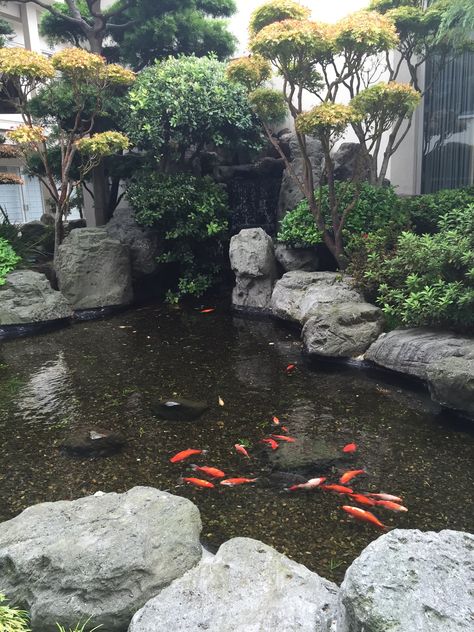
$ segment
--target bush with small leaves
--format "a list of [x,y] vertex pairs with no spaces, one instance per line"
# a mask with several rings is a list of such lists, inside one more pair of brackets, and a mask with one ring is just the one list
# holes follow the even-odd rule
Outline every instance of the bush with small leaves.
[[141,173],[128,186],[127,195],[139,224],[153,228],[159,236],[162,254],[158,257],[159,262],[173,265],[178,271],[178,279],[175,287],[171,288],[167,296],[169,302],[176,302],[185,295],[201,296],[205,291],[218,282],[223,263],[223,242],[227,237],[229,210],[225,192],[209,178],[198,178],[187,174],[169,175],[154,173]]
[[5,238],[0,237],[0,285],[4,285],[6,275],[14,269],[19,262],[20,258],[15,252],[9,242]]
[[300,20],[308,19],[312,12],[307,8],[292,0],[273,0],[266,3],[254,10],[251,16],[249,26],[249,31],[251,36],[255,35],[265,27],[275,22],[280,22],[287,19]]
[[439,230],[438,223],[439,219],[446,213],[459,208],[463,208],[470,204],[474,203],[474,186],[455,189],[448,189],[429,194],[425,194],[411,197],[403,198],[401,203],[410,218],[414,231],[418,234],[430,233],[431,234],[435,233]]
[[474,325],[474,203],[459,210],[452,210],[438,220],[439,231],[433,235],[417,235],[409,231],[403,231],[394,244],[389,244],[376,236],[367,235],[367,256],[363,275],[358,274],[362,290],[377,288],[377,302],[382,308],[390,326],[441,327],[464,331],[471,330]]

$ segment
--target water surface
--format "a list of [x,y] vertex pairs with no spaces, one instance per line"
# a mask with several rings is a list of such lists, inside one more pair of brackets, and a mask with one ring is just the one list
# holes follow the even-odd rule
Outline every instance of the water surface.
[[[348,499],[326,492],[291,494],[283,490],[283,485],[267,486],[269,472],[286,470],[322,474],[320,466],[298,470],[298,466],[339,458],[342,446],[355,440],[359,452],[331,472],[335,482],[340,470],[364,467],[370,475],[353,483],[356,490],[386,491],[403,497],[409,512],[403,515],[380,510],[376,513],[389,527],[472,530],[472,463],[474,436],[448,413],[440,413],[424,392],[403,387],[379,374],[368,375],[357,369],[311,366],[302,360],[298,335],[270,321],[251,321],[233,317],[224,306],[205,316],[194,309],[182,310],[153,305],[100,321],[84,323],[50,334],[0,343],[0,486],[2,498],[0,520],[10,519],[31,503],[72,499],[101,490],[122,492],[136,485],[149,485],[188,497],[199,506],[203,521],[203,542],[214,548],[233,536],[248,536],[261,540],[326,577],[339,582],[347,566],[379,532],[372,527],[352,521],[340,508]],[[220,467],[229,475],[258,476],[258,486],[201,490],[185,486],[178,479],[192,473],[184,464],[171,464],[168,457],[189,446],[210,451],[194,462]],[[124,452],[107,458],[81,459],[64,456],[58,447],[74,427],[97,426],[122,432],[128,440]],[[211,408],[198,421],[189,423],[163,422],[152,416],[152,401],[172,397],[206,400]],[[282,445],[275,454],[260,444],[274,413],[287,425],[298,444]],[[250,463],[235,453],[232,445],[243,440],[254,446]],[[287,376],[285,366],[296,361],[297,372]],[[226,406],[217,405],[219,395]]]

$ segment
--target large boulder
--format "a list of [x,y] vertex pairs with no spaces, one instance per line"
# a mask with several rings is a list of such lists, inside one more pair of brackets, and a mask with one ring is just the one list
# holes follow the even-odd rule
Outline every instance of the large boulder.
[[275,256],[277,260],[286,272],[295,270],[314,271],[318,270],[319,259],[315,248],[294,248],[282,243],[277,243],[275,246]]
[[445,332],[423,329],[398,329],[381,336],[367,351],[364,357],[376,364],[395,371],[427,380],[429,366],[445,358],[457,358],[474,359],[474,338],[468,338],[449,332]]
[[474,418],[474,357],[470,358],[462,357],[446,357],[441,360],[434,362],[427,367],[427,379],[432,399],[442,405],[457,410],[466,415]]
[[274,284],[277,277],[277,269],[272,239],[260,227],[251,229],[243,229],[231,239],[229,255],[232,269],[236,277],[236,283],[232,297],[233,306],[238,310],[264,313],[268,311]]
[[318,314],[321,307],[337,303],[358,302],[363,302],[363,298],[351,285],[351,277],[342,277],[340,273],[326,272],[315,272],[293,271],[285,274],[275,285],[271,301],[272,314],[282,319],[303,324],[311,317]]
[[369,545],[348,569],[340,590],[337,632],[467,632],[473,630],[474,542],[474,536],[466,533],[444,530],[439,533],[397,529],[377,539]]
[[157,260],[159,253],[158,235],[148,228],[138,225],[135,219],[133,209],[126,207],[116,209],[112,218],[105,226],[106,231],[111,238],[119,241],[127,246],[130,251],[133,278],[140,278],[144,276],[154,274],[157,272],[159,265]]
[[9,273],[6,278],[6,283],[0,287],[0,326],[17,325],[31,323],[43,323],[49,321],[57,321],[71,317],[72,313],[71,307],[61,293],[53,290],[45,275],[29,270],[22,270]]
[[30,507],[13,519],[3,523],[0,530],[0,586],[9,599],[28,608],[34,632],[52,632],[57,622],[68,628],[90,617],[94,625],[102,625],[107,632],[125,632],[133,614],[151,598],[199,562],[201,558],[200,532],[201,522],[197,507],[188,500],[149,487],[136,487],[124,494],[111,493],[68,501],[45,503]]
[[[278,204],[278,217],[283,217],[286,212],[295,208],[300,201],[304,199],[304,195],[291,172],[287,169],[284,169]],[[288,146],[292,172],[303,182],[304,170],[304,161],[297,138],[295,133],[290,133],[280,137],[280,144]],[[306,137],[307,151],[309,157],[313,168],[313,178],[315,183],[319,183],[324,165],[324,155],[320,141],[312,137]]]
[[133,301],[133,294],[129,248],[117,240],[110,238],[105,228],[84,228],[72,231],[59,248],[59,253],[56,263],[56,271],[60,290],[75,310],[92,309],[113,306],[128,305]]
[[370,174],[370,159],[361,148],[360,143],[346,142],[341,144],[333,156],[335,175],[336,180],[347,181],[365,181],[369,180]]
[[128,632],[193,632],[199,630],[210,632],[261,632],[274,630],[283,632],[329,632],[335,617],[337,586],[313,573],[305,567],[290,560],[270,547],[258,541],[246,538],[235,538],[223,544],[215,556],[205,560],[150,601],[133,618]]
[[310,318],[306,321],[302,333],[305,351],[309,354],[328,357],[356,357],[364,353],[383,331],[383,316],[381,310],[375,306],[367,303],[360,303],[348,302],[325,305],[320,307],[317,315]]

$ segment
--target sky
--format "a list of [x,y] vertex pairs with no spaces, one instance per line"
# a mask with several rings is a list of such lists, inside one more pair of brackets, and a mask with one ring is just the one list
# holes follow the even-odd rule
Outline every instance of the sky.
[[[301,3],[311,9],[313,14],[313,18],[320,21],[332,22],[336,21],[347,14],[365,7],[369,4],[369,0],[302,0]],[[243,54],[247,52],[247,29],[250,16],[254,9],[265,2],[262,0],[236,0],[238,11],[231,21],[231,29],[240,42],[240,47],[237,54]]]

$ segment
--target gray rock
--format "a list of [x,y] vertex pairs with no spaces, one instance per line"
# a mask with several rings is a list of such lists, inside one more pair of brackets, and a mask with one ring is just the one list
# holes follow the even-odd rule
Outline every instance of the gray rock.
[[293,248],[281,243],[277,243],[275,246],[275,256],[278,261],[286,272],[295,270],[314,271],[318,269],[319,260],[315,248]]
[[133,296],[130,261],[130,256],[128,248],[115,239],[111,239],[104,228],[83,228],[72,231],[59,248],[59,253],[56,263],[56,271],[60,290],[75,310],[100,308],[104,307],[126,305],[132,302]]
[[152,405],[153,411],[158,418],[173,421],[193,421],[202,415],[208,409],[208,405],[205,402],[195,401],[179,398],[173,398],[165,401],[160,401]]
[[317,315],[312,317],[305,323],[302,333],[305,351],[310,354],[328,357],[356,357],[364,353],[383,331],[383,316],[381,310],[373,305],[366,303],[338,303],[319,307]]
[[335,617],[337,586],[282,555],[270,547],[258,541],[246,538],[235,538],[223,544],[215,556],[205,560],[150,601],[134,616],[128,632],[194,632],[200,630],[211,632],[269,632],[273,630],[283,632],[328,632]]
[[120,433],[97,427],[83,428],[77,429],[64,439],[60,447],[63,452],[69,456],[86,457],[103,457],[115,454],[121,450],[126,443],[125,439]]
[[[288,169],[284,169],[278,205],[278,217],[281,218],[288,210],[293,210],[304,197],[300,187],[291,174]],[[307,148],[313,169],[313,174],[315,186],[319,184],[324,163],[324,157],[320,141],[311,137],[307,137]],[[280,138],[280,141],[289,145],[291,164],[293,172],[302,180],[304,171],[304,163],[300,148],[297,139],[296,134],[292,133]]]
[[466,533],[444,530],[439,533],[397,529],[377,539],[369,545],[347,570],[339,595],[338,632],[467,632],[473,630],[474,566],[474,536]]
[[25,605],[31,613],[32,628],[37,632],[52,632],[58,622],[67,628],[90,617],[94,625],[102,625],[107,632],[125,632],[133,614],[161,590],[201,561],[201,547],[199,539],[201,524],[198,508],[187,500],[149,487],[136,487],[124,494],[111,493],[68,501],[41,504],[30,507],[15,518],[3,523],[0,530],[0,586],[11,601]]
[[448,332],[423,329],[398,329],[380,337],[367,351],[365,358],[383,367],[423,379],[427,378],[428,366],[444,358],[459,358],[474,359],[474,339],[464,337]]
[[249,311],[258,311],[263,312],[268,311],[274,283],[277,277],[277,269],[272,239],[260,228],[253,229],[243,229],[231,239],[229,255],[232,269],[236,276],[236,283],[232,297],[233,306],[238,309]]
[[29,242],[41,240],[43,238],[50,232],[45,224],[40,221],[35,220],[22,225],[20,231],[23,238]]
[[361,295],[350,286],[351,278],[347,276],[343,278],[340,273],[326,272],[315,272],[293,271],[285,274],[275,285],[271,301],[271,307],[274,315],[282,319],[304,324],[310,317],[318,314],[321,307],[329,304],[353,302],[363,302]]
[[45,275],[29,270],[22,270],[9,273],[6,278],[6,283],[0,287],[0,325],[13,325],[51,321],[72,317],[72,309],[60,292],[53,290]]
[[442,405],[459,411],[473,418],[474,418],[474,358],[458,357],[446,357],[444,359],[434,362],[427,367],[427,379],[432,399]]
[[159,254],[158,235],[148,228],[142,227],[138,225],[135,219],[133,210],[125,207],[116,209],[113,216],[110,221],[106,224],[105,229],[110,237],[119,241],[127,246],[130,250],[132,271],[133,277],[137,278],[156,273],[159,266],[157,259]]
[[364,157],[360,150],[361,146],[359,143],[347,142],[341,144],[332,157],[334,162],[335,176],[336,180],[365,181],[369,179],[370,173],[370,166],[367,158]]

